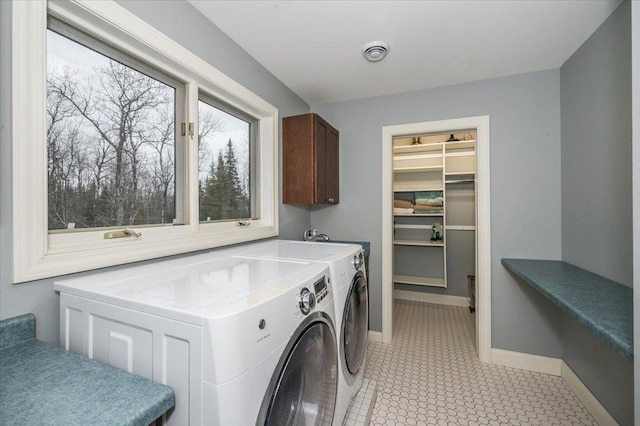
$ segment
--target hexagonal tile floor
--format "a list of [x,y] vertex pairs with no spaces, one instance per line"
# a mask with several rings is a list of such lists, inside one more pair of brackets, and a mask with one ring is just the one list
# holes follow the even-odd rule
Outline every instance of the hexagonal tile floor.
[[493,365],[479,363],[475,351],[474,316],[464,307],[460,307],[396,300],[394,304],[394,336],[392,344],[369,342],[365,377],[377,381],[377,397],[371,420],[372,425],[545,425],[598,425],[561,377]]

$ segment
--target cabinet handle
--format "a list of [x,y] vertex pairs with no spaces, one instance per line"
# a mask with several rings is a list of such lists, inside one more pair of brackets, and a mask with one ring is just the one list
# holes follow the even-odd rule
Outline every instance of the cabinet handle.
[[327,198],[326,201],[330,203],[334,203],[335,201],[335,199],[333,198]]

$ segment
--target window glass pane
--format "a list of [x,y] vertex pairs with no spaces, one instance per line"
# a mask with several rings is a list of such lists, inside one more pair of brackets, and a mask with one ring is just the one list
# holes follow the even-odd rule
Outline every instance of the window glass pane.
[[247,218],[251,218],[251,165],[250,134],[251,124],[203,101],[199,100],[199,186],[200,194],[199,205],[201,222]]
[[175,129],[176,89],[53,31],[47,31],[47,137],[48,159],[48,228],[52,230],[172,223],[175,216]]

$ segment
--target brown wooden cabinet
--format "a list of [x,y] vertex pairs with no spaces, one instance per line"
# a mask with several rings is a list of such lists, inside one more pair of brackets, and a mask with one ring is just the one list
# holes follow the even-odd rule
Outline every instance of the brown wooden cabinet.
[[338,204],[339,200],[339,132],[327,122],[315,113],[307,114],[283,118],[283,204]]

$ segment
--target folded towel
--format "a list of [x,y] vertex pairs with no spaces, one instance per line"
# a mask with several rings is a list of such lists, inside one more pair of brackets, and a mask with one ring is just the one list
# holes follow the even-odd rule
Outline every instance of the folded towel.
[[444,196],[442,191],[421,191],[419,192],[415,192],[414,194],[416,199],[424,198],[427,199],[431,199],[440,197]]
[[442,206],[437,206],[419,205],[415,205],[414,208],[414,210],[419,211],[423,210],[426,211],[432,211],[439,210],[439,211],[443,210]]
[[419,210],[435,210],[437,209],[442,210],[442,205],[438,206],[428,205],[414,205],[413,208]]
[[431,200],[426,201],[428,200],[421,199],[421,201],[416,203],[415,205],[424,206],[433,206],[442,207],[443,205],[443,201]]
[[411,201],[407,200],[398,199],[394,199],[394,207],[403,208],[412,208],[413,205]]
[[411,208],[402,208],[394,207],[394,214],[413,214],[414,212],[415,211]]
[[442,203],[444,200],[442,196],[437,196],[439,197],[434,197],[430,198],[424,197],[416,198],[415,200],[415,204],[427,204],[437,202]]

